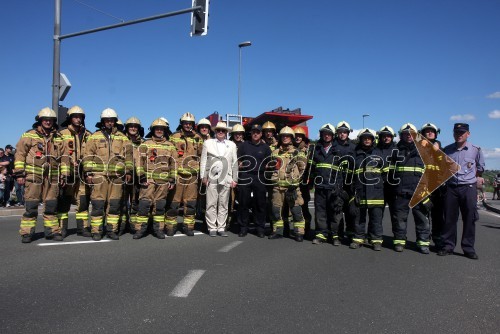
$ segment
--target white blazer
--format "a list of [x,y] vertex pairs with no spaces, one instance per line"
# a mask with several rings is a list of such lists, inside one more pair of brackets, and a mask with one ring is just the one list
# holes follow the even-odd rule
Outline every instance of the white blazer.
[[211,182],[215,182],[229,186],[231,181],[238,182],[238,177],[237,147],[234,142],[226,139],[225,142],[225,151],[222,155],[218,148],[217,139],[208,139],[203,143],[203,147],[200,164],[200,177],[202,178],[207,177]]

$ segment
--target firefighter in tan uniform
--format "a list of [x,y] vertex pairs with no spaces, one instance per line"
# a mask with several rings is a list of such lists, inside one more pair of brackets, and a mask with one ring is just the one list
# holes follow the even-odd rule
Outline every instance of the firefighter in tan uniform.
[[[268,121],[263,124],[262,129],[262,135],[264,142],[270,147],[271,153],[278,147],[278,142],[275,137],[276,133],[276,128],[273,122]],[[264,173],[266,185],[267,194],[266,192],[266,221],[271,224],[273,220],[272,207],[273,186],[271,181],[272,173],[271,171],[267,171]]]
[[184,203],[184,233],[189,236],[194,236],[195,212],[198,190],[199,166],[203,143],[203,139],[194,131],[195,117],[190,113],[184,113],[180,119],[180,124],[177,132],[172,135],[169,139],[175,147],[177,152],[177,158],[176,162],[177,172],[176,189],[169,194],[167,201],[168,210],[166,214],[166,221],[167,235],[171,236],[175,234],[175,228],[177,224],[177,217],[180,204]]
[[[121,132],[117,129],[116,124],[118,117],[116,113],[113,109],[107,108],[102,111],[101,115],[100,130],[96,131],[89,139],[86,145],[85,156],[83,160],[84,170],[86,177],[86,182],[92,187],[91,194],[92,211],[91,214],[91,231],[93,240],[100,240],[102,237],[104,218],[106,215],[106,223],[107,235],[110,239],[118,240],[118,224],[120,216],[120,207],[122,196],[123,183],[130,183],[132,180],[133,158],[132,146],[130,140]],[[106,204],[108,207],[106,211]]]
[[277,148],[278,144],[278,142],[275,136],[276,134],[276,127],[273,122],[268,121],[263,124],[262,128],[263,134],[263,138],[266,144],[268,144],[271,150],[272,151],[273,151]]
[[[136,174],[133,173],[132,182],[124,185],[123,192],[123,196],[121,206],[121,213],[119,229],[119,235],[123,235],[129,225],[131,231],[135,229],[132,226],[137,223],[137,215],[139,200],[139,192],[140,190],[139,181]],[[133,149],[133,161],[136,161],[139,146],[144,142],[143,135],[144,137],[144,130],[139,119],[135,117],[131,117],[125,122],[124,127],[125,135],[131,142]]]
[[299,242],[303,242],[305,223],[301,207],[303,204],[303,199],[299,187],[307,162],[306,155],[293,145],[294,132],[291,128],[286,126],[279,132],[279,147],[272,152],[272,160],[275,168],[273,172],[272,180],[274,184],[272,200],[273,228],[273,232],[269,239],[278,239],[283,237],[284,222],[282,216],[282,209],[286,202],[292,214],[295,236],[295,240]]
[[160,239],[164,239],[166,201],[168,192],[173,189],[175,185],[176,173],[175,169],[176,163],[177,152],[173,144],[168,140],[167,133],[169,129],[167,123],[160,119],[156,119],[150,126],[150,132],[145,138],[152,138],[147,140],[139,147],[139,153],[136,158],[135,162],[137,175],[140,185],[139,203],[136,222],[134,225],[135,229],[134,239],[139,239],[143,237],[146,231],[150,212],[152,210],[153,222],[153,228],[155,236]]
[[92,133],[85,128],[85,114],[83,109],[78,106],[73,106],[68,110],[66,119],[61,125],[67,127],[59,131],[63,142],[62,148],[61,167],[61,175],[66,184],[62,189],[62,195],[58,197],[58,217],[63,239],[66,235],[68,226],[68,214],[71,204],[76,204],[76,213],[77,235],[87,237],[91,237],[88,211],[90,200],[90,188],[81,178],[83,170],[80,163],[84,155],[85,144]]
[[16,147],[14,170],[14,174],[19,184],[25,184],[25,212],[21,218],[20,231],[22,238],[22,243],[30,243],[34,235],[40,199],[44,202],[44,210],[43,215],[46,239],[52,239],[58,241],[63,241],[56,214],[59,185],[59,160],[61,152],[62,139],[57,132],[55,122],[57,118],[56,113],[51,109],[47,107],[40,110],[35,118],[36,122],[32,129],[23,134]]
[[196,129],[198,133],[205,142],[206,140],[214,137],[214,133],[211,128],[211,124],[209,120],[205,118],[202,118],[198,123],[196,127]]
[[302,179],[299,186],[303,198],[304,204],[300,207],[302,207],[302,212],[306,223],[305,230],[305,234],[306,236],[311,232],[310,225],[312,218],[308,205],[310,200],[311,200],[310,191],[312,185],[309,185],[309,172],[313,154],[314,153],[314,149],[313,145],[310,146],[308,137],[306,132],[303,127],[298,126],[294,130],[295,134],[294,143],[297,149],[305,155],[307,159],[307,163],[306,170],[304,171]]

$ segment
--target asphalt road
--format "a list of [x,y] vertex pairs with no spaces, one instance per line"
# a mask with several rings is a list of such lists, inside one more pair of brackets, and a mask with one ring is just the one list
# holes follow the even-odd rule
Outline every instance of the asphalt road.
[[[500,216],[481,210],[477,230],[477,251],[480,258],[477,262],[463,257],[458,247],[456,255],[443,257],[418,253],[413,242],[402,254],[391,250],[390,227],[387,215],[384,220],[385,241],[383,250],[378,253],[367,247],[352,251],[348,246],[314,245],[310,242],[298,243],[290,239],[274,240],[260,239],[253,235],[241,238],[231,232],[228,238],[211,238],[202,233],[193,237],[178,236],[160,240],[151,236],[135,241],[129,233],[119,240],[78,244],[73,242],[90,240],[73,234],[66,239],[68,244],[57,244],[40,238],[31,244],[21,244],[18,232],[19,216],[0,217],[0,333],[120,333],[155,332],[178,333],[324,333],[328,332],[349,333],[500,333],[500,292]],[[413,220],[409,219],[409,241],[415,241]],[[40,221],[36,232],[43,231]]]

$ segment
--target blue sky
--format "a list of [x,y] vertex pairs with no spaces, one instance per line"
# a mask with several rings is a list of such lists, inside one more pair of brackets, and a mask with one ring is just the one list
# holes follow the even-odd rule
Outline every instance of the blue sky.
[[[355,130],[362,128],[362,114],[371,114],[364,120],[367,127],[378,129],[386,124],[398,129],[404,122],[412,122],[418,127],[427,122],[436,123],[442,130],[439,139],[445,144],[451,143],[453,122],[467,120],[471,127],[471,141],[484,149],[488,169],[500,169],[500,140],[495,135],[500,128],[500,0],[338,0],[296,1],[264,0],[243,1],[212,0],[210,4],[209,32],[207,36],[191,38],[189,14],[69,39],[62,41],[61,68],[73,85],[63,105],[80,105],[87,112],[87,125],[92,131],[102,109],[113,107],[123,120],[136,115],[147,126],[157,117],[164,116],[174,125],[182,113],[190,110],[198,119],[216,111],[222,114],[237,113],[238,81],[238,44],[249,39],[253,45],[243,49],[241,107],[242,115],[254,116],[277,107],[298,108],[315,118],[308,123],[314,135],[322,124],[347,120]],[[0,146],[16,143],[23,131],[29,128],[38,110],[51,104],[54,0],[17,0],[2,2],[0,9],[0,39],[2,46],[0,69],[2,130],[0,134]],[[191,0],[80,0],[125,21],[191,7]],[[62,34],[118,23],[116,19],[89,8],[74,0],[62,0]]]

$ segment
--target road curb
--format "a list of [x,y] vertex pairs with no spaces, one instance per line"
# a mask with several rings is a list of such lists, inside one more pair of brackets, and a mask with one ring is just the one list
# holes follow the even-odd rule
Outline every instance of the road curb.
[[500,209],[488,204],[484,199],[482,203],[485,208],[489,211],[496,212],[494,213],[500,214]]

